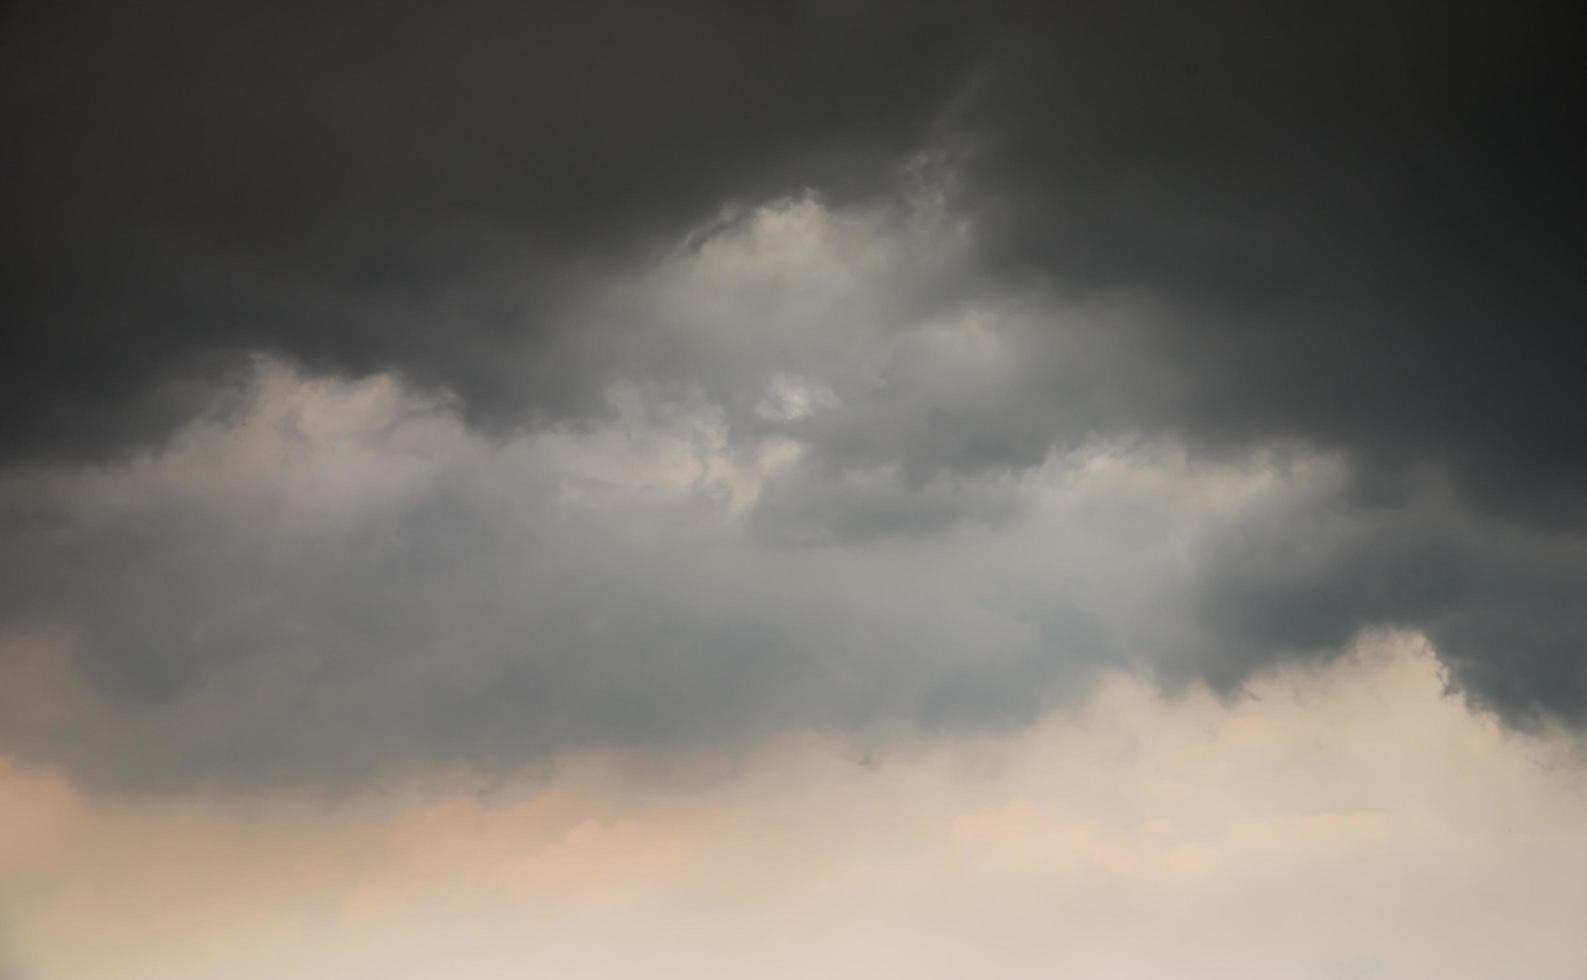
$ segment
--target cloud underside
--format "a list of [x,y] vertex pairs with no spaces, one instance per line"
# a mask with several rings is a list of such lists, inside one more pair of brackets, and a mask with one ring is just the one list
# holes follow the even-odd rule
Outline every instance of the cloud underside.
[[1201,682],[1228,694],[1275,664],[1329,660],[1365,630],[1421,633],[1469,702],[1520,726],[1587,720],[1587,461],[1579,167],[1564,99],[1564,30],[1524,7],[1372,5],[1075,5],[1041,18],[1012,7],[825,5],[464,4],[445,13],[325,4],[267,15],[227,3],[94,4],[16,4],[3,22],[0,271],[0,747],[120,783],[338,781],[425,763],[516,766],[588,744],[695,744],[808,726],[864,731],[1017,727],[1085,693],[1098,670],[1126,666],[1173,690]]

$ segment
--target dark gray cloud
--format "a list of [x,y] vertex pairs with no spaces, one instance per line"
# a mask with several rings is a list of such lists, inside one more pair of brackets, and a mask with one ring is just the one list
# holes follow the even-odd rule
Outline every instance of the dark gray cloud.
[[1518,516],[1578,519],[1587,455],[1581,427],[1564,421],[1584,414],[1574,368],[1584,360],[1581,153],[1571,138],[1570,58],[1558,23],[1535,5],[1331,4],[1108,5],[1075,31],[1060,13],[1051,29],[1013,46],[965,122],[990,144],[969,180],[994,212],[1002,256],[1080,291],[1129,290],[1161,298],[1166,309],[1150,326],[1147,349],[1173,365],[1174,397],[1136,402],[1144,420],[1211,447],[1293,438],[1350,453],[1371,478],[1429,462],[1446,467],[1475,500]]
[[[816,4],[467,3],[453,8],[337,2],[258,10],[248,4],[169,2],[132,9],[117,3],[20,4],[9,16],[0,66],[0,112],[4,113],[6,364],[0,445],[8,455],[99,450],[166,431],[188,404],[154,396],[202,355],[265,349],[320,368],[358,374],[390,369],[458,391],[478,419],[588,411],[592,379],[533,378],[508,370],[557,345],[546,322],[570,281],[634,255],[712,215],[725,203],[815,183],[838,195],[876,191],[951,95],[966,67],[964,42],[929,5],[911,5],[906,31],[892,9]],[[467,288],[505,262],[532,304],[503,307],[491,291]]]
[[[52,648],[98,703],[71,740],[46,722],[11,725],[11,744],[124,780],[369,771],[406,760],[523,760],[578,741],[704,738],[763,726],[1024,718],[1105,661],[1231,689],[1268,663],[1333,656],[1364,628],[1424,630],[1471,701],[1517,722],[1584,719],[1587,447],[1581,190],[1568,33],[1540,5],[1075,3],[1044,12],[1021,5],[636,3],[403,5],[16,4],[0,38],[0,463],[0,623],[11,646]],[[1096,478],[1079,459],[1131,459],[1132,447],[1191,453],[1132,510],[1066,510]],[[327,379],[379,377],[403,391],[374,432],[336,428],[368,407]],[[1206,487],[1258,467],[1281,485],[1224,514]],[[560,501],[666,484],[667,507],[625,498],[570,517]],[[1067,531],[1012,547],[1059,508]]]
[[[4,444],[12,455],[104,447],[167,430],[196,408],[236,351],[264,350],[353,375],[388,369],[459,392],[471,417],[485,422],[594,412],[617,353],[598,347],[569,366],[557,318],[570,288],[711,216],[720,206],[814,185],[837,197],[886,193],[903,160],[924,146],[950,147],[961,164],[957,205],[977,215],[993,259],[1083,294],[1132,292],[1163,303],[1144,346],[1172,366],[1173,397],[1135,397],[1119,424],[1151,425],[1217,446],[1296,437],[1356,455],[1372,472],[1430,461],[1449,467],[1475,497],[1515,512],[1574,515],[1586,464],[1574,367],[1582,361],[1579,153],[1572,150],[1566,32],[1532,5],[1260,4],[1076,4],[1038,15],[993,4],[977,15],[925,5],[523,5],[474,2],[453,10],[332,3],[263,13],[225,4],[19,4],[5,36],[7,342]],[[1006,417],[943,464],[1028,463],[1051,436],[1039,417],[1015,435]]]
[[1587,722],[1587,624],[1580,599],[1587,587],[1587,540],[1578,534],[1496,521],[1457,502],[1447,488],[1422,484],[1396,503],[1366,502],[1336,486],[1331,495],[1303,494],[1244,512],[1237,527],[1220,536],[1191,592],[1199,620],[1210,625],[1218,643],[1205,647],[1201,657],[1165,660],[1171,671],[1234,686],[1275,658],[1328,659],[1347,646],[1363,628],[1418,629],[1432,642],[1448,670],[1450,683],[1478,707],[1492,710],[1513,725],[1526,727],[1550,721]]
[[[100,448],[165,431],[200,404],[225,355],[257,348],[353,375],[388,369],[458,392],[473,419],[496,422],[594,412],[617,352],[560,335],[566,293],[714,214],[720,206],[814,186],[837,198],[887,193],[902,161],[922,147],[948,147],[961,163],[957,205],[977,215],[993,260],[1080,293],[1148,294],[1165,304],[1145,346],[1174,367],[1175,397],[1135,398],[1130,419],[1217,446],[1297,436],[1360,456],[1374,470],[1430,460],[1450,467],[1474,495],[1511,511],[1572,512],[1584,466],[1573,367],[1582,360],[1579,186],[1564,30],[1534,5],[1307,4],[1072,4],[1044,13],[992,4],[974,14],[935,5],[469,4],[453,9],[322,4],[261,13],[236,5],[19,4],[5,32],[7,369],[4,442],[11,455]],[[1027,437],[984,432],[959,465],[1038,458],[1046,433],[1036,418]],[[570,366],[556,356],[570,343],[597,347]]]

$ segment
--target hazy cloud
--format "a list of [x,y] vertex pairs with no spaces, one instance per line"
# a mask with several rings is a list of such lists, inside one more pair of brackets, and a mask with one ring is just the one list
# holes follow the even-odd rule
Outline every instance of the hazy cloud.
[[1269,673],[1235,705],[1201,694],[1166,702],[1131,677],[1108,677],[1090,702],[999,737],[870,740],[791,733],[756,747],[714,745],[661,760],[595,751],[565,755],[553,771],[494,783],[434,772],[334,798],[289,792],[242,800],[200,794],[137,800],[83,791],[52,770],[0,764],[8,831],[0,841],[0,880],[49,884],[11,890],[16,955],[37,980],[184,980],[209,977],[422,978],[457,971],[485,980],[545,971],[592,980],[642,974],[687,977],[1046,977],[1058,972],[1119,980],[1255,977],[1307,980],[1527,977],[1564,980],[1580,975],[1579,909],[1587,899],[1586,800],[1566,743],[1520,737],[1442,697],[1438,666],[1414,638],[1380,635],[1328,669]]

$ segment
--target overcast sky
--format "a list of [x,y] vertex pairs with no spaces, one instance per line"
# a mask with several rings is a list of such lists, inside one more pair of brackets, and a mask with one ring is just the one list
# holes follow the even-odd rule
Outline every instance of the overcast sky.
[[959,3],[318,2],[16,0],[0,17],[0,979],[688,977],[1578,978],[1587,948],[1570,912],[1587,906],[1587,284],[1575,44],[1550,11],[1524,3]]

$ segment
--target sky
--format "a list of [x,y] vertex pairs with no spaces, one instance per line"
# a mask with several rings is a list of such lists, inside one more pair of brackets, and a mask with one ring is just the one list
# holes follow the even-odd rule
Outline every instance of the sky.
[[0,979],[837,977],[1580,978],[1587,877],[1587,306],[1574,44],[1555,10],[1527,3],[1256,3],[534,2],[244,4],[228,0],[12,0],[0,16]]

